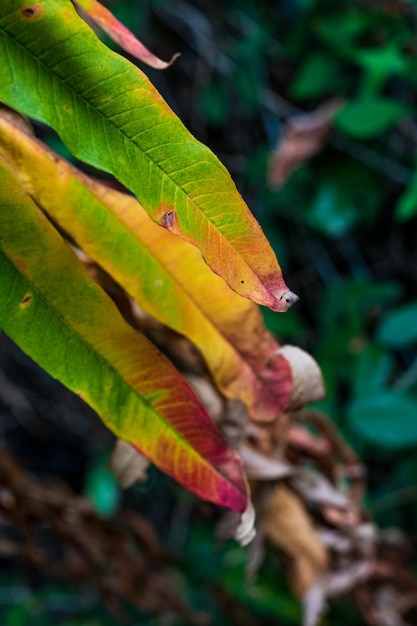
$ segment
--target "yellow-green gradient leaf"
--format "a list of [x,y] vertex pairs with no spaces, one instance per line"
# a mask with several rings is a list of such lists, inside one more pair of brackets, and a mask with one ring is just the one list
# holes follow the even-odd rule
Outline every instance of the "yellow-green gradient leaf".
[[135,194],[145,209],[156,222],[200,248],[207,263],[238,293],[277,311],[285,311],[295,300],[294,294],[288,291],[274,253],[257,222],[238,193],[227,171],[211,151],[192,136],[139,69],[103,45],[93,32],[77,14],[69,0],[40,0],[31,4],[24,0],[1,0],[0,8],[0,99],[10,106],[53,127],[60,135],[70,150],[80,159],[112,173]]
[[30,356],[43,368],[80,396],[95,409],[109,428],[119,437],[134,445],[160,468],[198,496],[237,511],[244,511],[247,501],[247,488],[240,459],[225,443],[216,427],[181,376],[163,355],[145,338],[135,331],[123,320],[115,306],[102,290],[91,280],[80,262],[5,166],[0,164],[0,327]]
[[111,189],[87,177],[19,129],[0,115],[0,153],[26,190],[51,217],[62,228],[134,298],[155,318],[192,340],[202,353],[217,385],[228,397],[241,400],[247,405],[253,418],[263,420],[272,419],[285,408],[292,393],[292,378],[290,366],[284,357],[274,354],[279,347],[265,328],[258,306],[233,292],[218,276],[214,275],[203,261],[198,250],[155,224],[134,198]]

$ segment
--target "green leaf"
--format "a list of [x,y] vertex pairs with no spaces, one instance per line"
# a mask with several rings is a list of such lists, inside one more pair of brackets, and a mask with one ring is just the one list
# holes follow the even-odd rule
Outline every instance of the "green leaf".
[[379,390],[375,392],[357,399],[349,406],[347,413],[350,425],[363,439],[373,444],[397,450],[417,445],[417,398],[392,390]]
[[409,110],[405,105],[391,100],[380,98],[364,98],[347,103],[336,115],[334,119],[336,126],[340,129],[358,139],[365,139],[377,136],[389,129],[392,125],[396,124],[409,114]]
[[336,181],[329,181],[322,181],[317,192],[312,202],[308,215],[308,221],[313,227],[331,237],[340,237],[351,229],[358,219],[358,214],[355,210],[354,204],[344,194],[344,190],[339,187]]
[[336,60],[330,56],[319,52],[311,54],[300,68],[290,86],[290,92],[294,98],[301,99],[316,98],[330,93],[334,93],[334,82],[338,74],[339,66]]
[[385,79],[393,75],[401,75],[407,72],[409,66],[409,62],[402,53],[401,47],[402,43],[400,41],[395,43],[391,42],[387,46],[370,49],[359,50],[352,54],[352,58],[373,75],[381,79]]
[[401,348],[409,346],[417,341],[417,300],[398,308],[389,313],[383,318],[378,327],[376,333],[377,340],[384,345],[391,348]]
[[316,180],[316,192],[310,194],[310,206],[304,211],[309,224],[327,236],[337,237],[349,232],[362,221],[373,219],[383,199],[380,182],[376,175],[350,158],[340,158],[329,163],[320,164],[320,169],[312,173]]
[[354,392],[354,396],[363,395],[368,395],[371,390],[375,390],[382,389],[387,383],[390,375],[393,369],[394,361],[392,355],[384,351],[373,343],[366,346],[360,353],[355,356],[355,366],[353,378]]
[[120,502],[120,490],[114,474],[108,467],[109,459],[107,455],[102,455],[94,461],[87,474],[85,488],[86,494],[93,506],[95,510],[101,517],[108,518],[115,514]]
[[227,171],[211,151],[191,135],[140,70],[102,44],[93,32],[77,14],[69,0],[40,0],[29,7],[26,0],[3,0],[0,5],[0,98],[8,105],[51,126],[55,129],[76,157],[111,173],[133,191],[145,209],[156,222],[200,248],[207,263],[238,293],[275,310],[284,311],[294,301],[284,282],[273,250],[239,194]]
[[239,511],[246,509],[247,489],[240,459],[225,443],[213,422],[183,379],[168,360],[144,337],[135,331],[125,322],[112,302],[92,280],[74,254],[31,200],[25,194],[7,168],[0,163],[0,327],[37,363],[90,404],[115,434],[135,446],[158,466],[200,497]]
[[356,40],[363,35],[368,27],[369,23],[372,19],[372,15],[367,15],[364,11],[359,11],[354,7],[343,12],[343,20],[339,14],[327,14],[325,18],[322,17],[314,21],[312,27],[315,34],[326,43],[333,48],[349,58],[354,49]]
[[417,175],[415,175],[409,185],[401,195],[397,203],[395,211],[395,216],[398,221],[403,222],[407,221],[417,215]]

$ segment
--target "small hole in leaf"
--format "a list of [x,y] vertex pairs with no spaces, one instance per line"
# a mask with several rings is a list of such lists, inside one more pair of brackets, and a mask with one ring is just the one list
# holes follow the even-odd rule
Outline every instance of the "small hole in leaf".
[[241,284],[244,284],[244,280],[241,280]]
[[24,17],[29,18],[36,18],[40,16],[42,11],[42,10],[41,6],[35,4],[35,5],[28,6],[24,7],[21,9],[21,13]]
[[27,294],[22,300],[20,304],[21,307],[26,307],[30,305],[32,300],[32,296],[31,294]]

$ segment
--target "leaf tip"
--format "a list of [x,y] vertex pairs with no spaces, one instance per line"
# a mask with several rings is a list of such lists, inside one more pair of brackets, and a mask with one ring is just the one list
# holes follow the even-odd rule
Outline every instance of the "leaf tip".
[[284,301],[287,307],[283,310],[287,310],[291,307],[299,300],[299,296],[298,296],[293,292],[289,290],[281,294],[280,301]]

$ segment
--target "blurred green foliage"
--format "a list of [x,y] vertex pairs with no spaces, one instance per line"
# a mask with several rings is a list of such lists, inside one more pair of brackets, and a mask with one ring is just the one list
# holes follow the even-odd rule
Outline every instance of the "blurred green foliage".
[[[417,178],[415,171],[417,148],[416,98],[417,94],[417,3],[400,0],[227,0],[221,4],[211,0],[114,0],[107,5],[155,52],[166,59],[179,50],[183,56],[164,73],[144,69],[193,134],[209,145],[225,163],[276,250],[289,287],[301,296],[301,302],[285,316],[265,311],[266,323],[280,338],[310,350],[323,369],[329,396],[319,406],[332,417],[369,469],[367,503],[378,524],[399,526],[416,546],[417,510]],[[138,503],[150,510],[161,530],[172,523],[165,542],[180,545],[184,592],[194,607],[210,612],[216,625],[240,623],[225,616],[224,608],[232,604],[232,614],[239,616],[239,605],[246,618],[240,624],[299,624],[299,607],[289,593],[282,570],[268,559],[250,590],[243,583],[247,552],[233,544],[214,548],[212,517],[184,520],[183,542],[175,525],[171,483],[154,472],[149,488],[139,487]],[[279,190],[271,190],[267,183],[268,160],[288,117],[313,110],[335,95],[345,102],[335,119],[329,140],[321,153],[298,167]],[[109,504],[102,499],[102,487],[109,480],[100,462],[88,474],[86,488],[104,514],[117,506],[117,492]],[[351,604],[335,603],[326,619],[325,624],[362,624]],[[5,610],[0,623],[12,626],[36,623],[25,614],[32,600]],[[112,620],[91,616],[59,622],[66,626],[112,624]],[[159,624],[151,618],[136,623]]]

